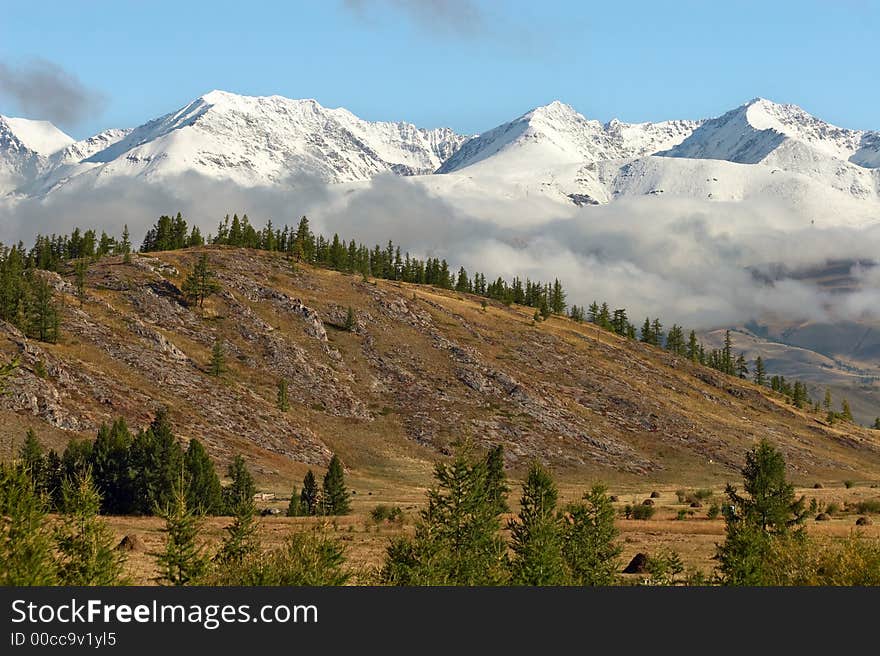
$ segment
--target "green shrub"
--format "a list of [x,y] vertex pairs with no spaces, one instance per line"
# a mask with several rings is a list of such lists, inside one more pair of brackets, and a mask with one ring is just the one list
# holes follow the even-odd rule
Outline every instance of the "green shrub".
[[655,512],[655,508],[653,506],[649,506],[638,504],[627,508],[630,508],[630,518],[637,520],[648,520],[652,518]]
[[683,520],[686,518],[688,511],[685,509],[678,509],[676,519],[679,520]]
[[858,502],[855,507],[858,514],[865,514],[880,513],[880,499],[871,499]]
[[768,585],[817,586],[880,586],[880,541],[855,534],[843,539],[805,537],[773,540],[767,556]]
[[684,566],[679,554],[673,550],[665,549],[654,555],[649,555],[646,567],[647,571],[651,576],[651,583],[655,585],[674,585],[678,575],[684,572]]
[[687,491],[683,489],[679,489],[675,492],[678,502],[679,503],[685,503],[687,498]]
[[840,511],[840,505],[835,502],[831,502],[826,505],[824,512],[829,515],[832,515]]
[[707,519],[713,520],[717,518],[720,514],[720,506],[716,503],[712,503],[707,512]]
[[207,582],[212,585],[251,586],[338,586],[347,583],[351,575],[345,566],[344,550],[340,543],[317,532],[301,532],[292,534],[286,541],[283,546],[268,552],[255,554],[237,563],[218,568]]
[[844,483],[845,488],[848,489],[852,488],[854,486],[854,482],[851,480],[845,480]]
[[391,506],[379,504],[371,512],[371,517],[374,522],[381,523],[386,521],[390,523],[402,522],[403,518],[403,510],[398,506],[391,507]]

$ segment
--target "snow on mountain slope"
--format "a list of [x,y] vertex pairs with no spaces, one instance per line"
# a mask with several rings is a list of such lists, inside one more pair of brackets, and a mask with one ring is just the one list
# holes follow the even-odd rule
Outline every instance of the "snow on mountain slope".
[[43,156],[48,156],[52,154],[74,142],[73,138],[63,132],[50,122],[46,121],[0,116],[0,121],[5,122],[11,132],[29,149]]
[[439,169],[437,173],[451,173],[502,155],[506,160],[499,165],[508,168],[518,168],[531,162],[538,168],[542,166],[579,163],[586,164],[607,160],[641,156],[680,143],[700,124],[694,121],[672,121],[660,123],[627,124],[614,120],[603,126],[600,122],[587,119],[568,105],[555,100],[550,104],[533,110],[512,121],[469,140]]
[[609,162],[600,166],[600,177],[607,181],[612,199],[642,196],[665,198],[703,199],[717,201],[776,204],[795,211],[788,214],[806,223],[811,221],[820,226],[837,225],[862,225],[880,218],[880,207],[876,187],[872,199],[867,199],[823,183],[806,174],[769,167],[735,163],[721,160],[680,158],[650,156],[628,162],[621,166],[617,163]]
[[674,147],[688,137],[701,125],[703,121],[683,120],[674,120],[651,123],[651,122],[631,124],[614,119],[604,126],[605,131],[614,140],[619,142],[625,157],[641,157]]
[[326,109],[313,100],[293,100],[278,96],[248,97],[213,90],[181,109],[140,126],[115,143],[85,159],[83,170],[99,165],[101,169],[92,173],[94,177],[136,176],[152,180],[192,171],[215,178],[228,179],[244,186],[272,185],[294,176],[306,176],[330,183],[365,180],[383,172],[409,175],[433,172],[465,139],[446,128],[431,130],[421,129],[407,123],[365,122],[344,109]]
[[[855,224],[880,219],[880,133],[841,129],[818,119],[799,108],[757,98],[715,119],[700,121],[679,120],[630,124],[615,119],[605,124],[587,118],[558,100],[469,139],[446,129],[425,130],[408,123],[368,122],[343,109],[326,109],[313,100],[294,100],[278,96],[248,97],[214,90],[177,110],[130,130],[110,130],[76,143],[32,122],[10,124],[0,117],[0,194],[14,192],[16,197],[45,198],[63,188],[88,196],[91,190],[114,181],[149,182],[179,190],[174,181],[190,174],[252,188],[304,181],[334,184],[355,190],[381,174],[413,176],[432,193],[463,209],[498,217],[492,207],[546,215],[635,196],[687,198],[743,202],[783,202],[798,210],[805,219]],[[39,145],[45,152],[63,141],[65,145],[48,156],[28,147],[18,133],[24,131],[35,146],[35,133],[56,137]]]
[[0,196],[10,193],[20,186],[36,178],[49,167],[47,156],[72,143],[73,139],[46,121],[37,121],[0,115]]
[[777,104],[760,98],[749,102],[717,118],[705,122],[679,145],[658,154],[666,157],[696,159],[713,159],[745,164],[761,164],[780,170],[804,174],[835,189],[848,193],[857,198],[878,200],[877,176],[867,168],[880,163],[880,139],[873,133],[839,128],[814,117],[797,106]]
[[77,163],[98,153],[117,143],[131,133],[132,129],[108,129],[93,136],[72,143],[52,155],[51,159],[54,163],[61,164]]
[[761,162],[787,141],[794,141],[825,157],[869,167],[876,154],[880,136],[876,133],[839,128],[815,117],[795,105],[774,103],[765,99],[757,98],[715,119],[708,120],[679,145],[659,154],[671,157],[718,159],[749,164]]
[[850,161],[860,166],[869,168],[880,169],[880,132],[865,132],[862,138],[859,149],[851,156]]

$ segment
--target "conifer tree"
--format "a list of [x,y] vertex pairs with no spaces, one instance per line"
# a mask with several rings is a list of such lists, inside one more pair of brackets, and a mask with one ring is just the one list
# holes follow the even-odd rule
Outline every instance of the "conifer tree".
[[19,451],[18,458],[20,464],[26,471],[37,487],[42,476],[42,472],[44,464],[43,451],[39,442],[33,429],[27,429],[25,440]]
[[741,352],[737,358],[735,364],[735,372],[738,377],[742,379],[746,378],[748,374],[748,367],[744,356]]
[[222,487],[214,465],[204,447],[198,439],[192,437],[184,457],[184,465],[186,473],[188,506],[197,514],[216,515],[223,511]]
[[101,495],[101,512],[108,514],[128,514],[134,512],[134,482],[130,452],[133,440],[124,420],[120,418],[110,426],[102,424],[92,447],[90,459],[93,480]]
[[558,491],[550,475],[537,461],[530,468],[523,488],[518,518],[507,523],[511,534],[511,548],[513,555],[510,563],[511,583],[515,585],[540,585],[544,586],[563,585],[568,581],[563,551],[562,523],[556,509]]
[[333,454],[326,473],[323,479],[322,492],[322,498],[323,514],[330,515],[344,515],[350,513],[350,494],[345,486],[344,477],[344,470],[341,461],[337,455]]
[[38,494],[33,481],[24,468],[0,463],[0,566],[0,586],[36,586],[55,585],[57,581],[57,567],[53,556],[54,546],[46,508],[45,498]]
[[344,324],[344,329],[347,331],[352,332],[355,330],[357,323],[356,315],[352,307],[348,305],[346,317]]
[[131,257],[132,243],[131,245],[129,230],[127,224],[125,224],[122,235],[122,239],[118,246],[118,252],[123,253],[123,262],[127,264],[131,263]]
[[101,505],[101,498],[93,482],[90,471],[73,478],[64,479],[62,490],[63,522],[56,532],[56,541],[59,552],[59,584],[67,586],[106,586],[123,584],[123,552],[116,551],[113,533],[98,516]]
[[212,376],[219,377],[226,371],[225,359],[225,355],[222,342],[219,338],[214,343],[212,350],[209,371]]
[[880,430],[880,417],[876,417],[872,428],[876,430]]
[[277,398],[277,403],[278,407],[281,412],[286,412],[289,410],[288,389],[288,384],[286,378],[281,378],[278,383]]
[[841,418],[845,421],[853,423],[854,419],[847,399],[843,399],[842,402]]
[[732,339],[730,330],[726,330],[725,335],[724,342],[721,354],[721,358],[720,369],[725,373],[732,375],[734,374],[734,361],[732,353]]
[[181,475],[175,484],[169,501],[159,509],[159,514],[165,522],[163,530],[165,534],[165,546],[162,552],[155,553],[159,570],[158,582],[163,585],[181,586],[196,583],[207,573],[209,560],[205,553],[205,546],[198,543],[200,528],[199,521],[187,504],[184,479]]
[[428,506],[421,511],[414,538],[396,538],[388,548],[381,576],[384,582],[396,585],[490,585],[504,582],[506,577],[505,557],[506,545],[499,535],[500,523],[497,500],[488,493],[486,459],[472,460],[468,449],[462,446],[451,463],[437,463],[434,474],[437,485],[428,492]]
[[691,330],[689,336],[686,354],[687,358],[693,362],[698,362],[700,358],[700,348],[697,340],[695,331]]
[[204,245],[205,241],[201,234],[199,227],[194,225],[189,236],[186,240],[186,247],[196,247]]
[[830,388],[826,388],[823,401],[823,407],[825,410],[830,412],[832,408],[832,394]]
[[651,343],[655,346],[660,347],[664,346],[664,339],[663,326],[659,319],[660,318],[655,318],[651,325],[651,335],[652,339]]
[[674,323],[667,336],[665,347],[668,351],[675,353],[677,355],[684,355],[686,351],[686,346],[682,327]]
[[42,276],[30,275],[29,295],[30,301],[27,305],[27,315],[26,320],[28,328],[26,332],[32,337],[44,342],[56,343],[59,337],[59,330],[60,318],[54,303],[52,289],[47,281]]
[[303,486],[300,497],[300,507],[303,514],[311,516],[318,514],[319,496],[319,488],[313,471],[309,469],[303,479]]
[[554,314],[564,314],[566,306],[566,295],[558,278],[554,280],[554,282],[550,296],[550,308]]
[[226,534],[214,559],[218,563],[225,566],[231,565],[235,566],[241,563],[247,558],[259,551],[260,545],[255,516],[255,507],[253,497],[246,500],[241,500],[236,506],[233,513],[234,517],[233,522],[225,528]]
[[[720,562],[720,570],[726,583],[734,585],[766,585],[768,580],[767,564],[769,551],[775,537],[783,538],[792,534],[793,529],[802,523],[806,514],[804,498],[796,499],[793,485],[787,482],[785,475],[785,462],[783,454],[764,438],[757,446],[746,454],[746,463],[742,470],[746,496],[740,495],[733,486],[728,485],[726,491],[729,502],[725,510],[726,530],[726,541],[719,546],[717,556]],[[796,530],[794,537],[802,534],[802,530]]]
[[766,384],[766,372],[763,360],[760,355],[756,357],[754,368],[754,375],[753,379],[756,384],[763,386]]
[[243,457],[239,454],[234,457],[227,470],[227,476],[231,479],[231,483],[223,491],[224,504],[226,512],[231,515],[235,514],[240,505],[252,502],[256,491],[254,480],[247,467]]
[[190,299],[203,311],[205,299],[220,291],[220,284],[216,281],[214,272],[211,268],[207,253],[202,253],[191,273],[188,275],[181,288],[186,297]]
[[568,509],[568,521],[564,524],[563,545],[563,554],[574,584],[585,586],[598,586],[611,585],[617,580],[618,560],[621,550],[616,541],[618,533],[614,525],[614,509],[604,486],[596,484],[583,498],[581,502],[570,505]]
[[498,513],[504,513],[509,511],[507,500],[507,496],[509,491],[504,470],[504,454],[502,445],[499,444],[492,447],[489,451],[486,457],[486,477],[487,491],[490,498],[494,501]]
[[644,343],[651,344],[654,342],[653,332],[652,331],[650,319],[646,317],[640,332],[640,341]]
[[86,297],[85,283],[88,270],[88,262],[85,258],[75,261],[74,267],[76,296],[79,301],[80,306],[82,306]]
[[294,486],[291,493],[291,497],[289,503],[286,514],[289,517],[297,517],[305,514],[301,506],[301,500],[298,492],[296,486]]
[[[149,515],[170,504],[177,480],[183,471],[183,453],[180,445],[173,434],[166,409],[162,408],[157,413],[149,428],[141,433],[134,439],[130,451],[130,460],[133,473],[132,481],[133,489],[134,511],[141,514]],[[182,494],[187,493],[184,487]]]

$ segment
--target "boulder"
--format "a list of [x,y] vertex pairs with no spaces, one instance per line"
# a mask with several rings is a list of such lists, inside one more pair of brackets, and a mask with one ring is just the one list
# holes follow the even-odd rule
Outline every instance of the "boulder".
[[639,574],[647,572],[648,558],[646,553],[638,552],[632,559],[623,571],[623,573],[630,574]]
[[143,544],[136,534],[126,534],[121,540],[115,548],[118,551],[143,551]]

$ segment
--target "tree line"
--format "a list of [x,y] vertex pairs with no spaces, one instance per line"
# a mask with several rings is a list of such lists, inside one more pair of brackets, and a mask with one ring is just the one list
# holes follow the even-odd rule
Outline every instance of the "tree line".
[[[785,396],[792,405],[825,413],[827,422],[853,421],[848,401],[844,398],[839,412],[810,398],[805,383],[768,375],[760,355],[750,367],[743,353],[734,353],[730,330],[726,331],[722,348],[707,349],[694,332],[674,323],[667,331],[659,318],[646,318],[639,329],[630,321],[626,308],[611,309],[607,302],[593,301],[588,308],[567,304],[567,294],[557,277],[552,284],[516,278],[509,282],[499,277],[489,282],[479,271],[472,276],[462,267],[453,275],[446,260],[413,258],[390,240],[384,248],[376,244],[372,249],[334,234],[330,239],[312,232],[307,216],[303,216],[295,229],[285,225],[278,229],[269,220],[261,230],[252,226],[247,215],[226,217],[219,222],[216,234],[203,237],[197,225],[190,227],[179,211],[176,216],[162,215],[146,234],[139,251],[143,252],[177,250],[211,243],[286,253],[292,260],[365,276],[429,285],[536,308],[535,321],[562,314],[577,322],[587,321],[618,335],[658,347],[731,376],[747,379],[751,372],[753,381]],[[54,303],[52,288],[34,269],[57,271],[67,262],[74,259],[75,289],[81,303],[85,296],[84,283],[88,262],[106,255],[123,254],[127,261],[133,248],[126,225],[120,238],[77,228],[69,235],[37,236],[34,246],[28,251],[21,243],[10,248],[0,246],[0,318],[14,324],[29,337],[47,342],[57,342],[60,332],[60,312]],[[221,289],[204,253],[181,287],[187,299],[202,309],[205,299]],[[212,348],[211,374],[220,375],[225,367],[221,342]],[[880,417],[872,427],[880,430]]]
[[[832,409],[831,391],[827,389],[823,403],[811,398],[806,384],[796,380],[788,380],[782,375],[768,375],[762,356],[756,356],[751,368],[743,353],[734,353],[730,329],[726,330],[722,348],[707,349],[693,330],[688,331],[678,324],[673,324],[667,332],[659,318],[646,318],[639,330],[630,322],[625,307],[611,310],[607,302],[600,304],[595,301],[586,309],[573,304],[568,314],[569,318],[579,323],[586,321],[617,335],[657,347],[701,365],[741,379],[750,379],[755,383],[784,396],[790,404],[800,409],[809,409],[818,414],[824,412],[829,425],[837,421],[853,423],[854,419],[847,399],[842,399],[840,412]],[[880,430],[880,417],[870,427]]]
[[295,229],[287,225],[277,229],[270,219],[262,229],[254,228],[246,215],[225,216],[220,222],[215,233],[203,238],[197,227],[190,229],[184,217],[179,213],[174,217],[162,215],[147,233],[140,250],[146,252],[180,249],[207,244],[215,244],[286,253],[293,261],[371,277],[433,286],[481,296],[509,304],[513,303],[538,308],[544,316],[564,313],[566,309],[566,295],[558,278],[552,284],[516,278],[509,282],[500,277],[489,281],[483,273],[469,274],[462,266],[454,273],[445,259],[435,258],[420,259],[403,252],[390,239],[384,247],[377,244],[371,248],[352,239],[348,241],[336,234],[329,238],[312,231],[307,217],[303,216]]
[[[786,479],[784,456],[764,439],[745,455],[742,493],[731,484],[726,487],[725,540],[717,546],[717,569],[708,577],[696,571],[677,579],[685,568],[676,552],[659,552],[648,558],[644,578],[626,581],[620,574],[620,547],[613,503],[602,484],[593,485],[579,500],[562,505],[551,473],[537,461],[531,465],[523,483],[518,513],[510,515],[507,500],[509,489],[503,468],[503,451],[499,445],[482,457],[466,445],[459,447],[452,459],[435,465],[434,480],[412,535],[390,539],[381,567],[367,580],[387,585],[551,585],[586,586],[646,583],[653,585],[710,584],[749,586],[788,585],[880,585],[880,544],[856,534],[833,541],[810,538],[802,527],[809,511]],[[112,534],[99,514],[103,499],[88,468],[63,481],[59,521],[49,522],[47,494],[39,492],[31,464],[22,456],[17,463],[0,466],[0,585],[115,585],[127,583],[123,570],[125,555],[114,547]],[[212,548],[203,540],[201,518],[189,500],[181,474],[158,512],[164,521],[162,549],[152,553],[158,568],[157,583],[168,585],[342,585],[355,574],[346,564],[345,547],[324,528],[293,531],[279,548],[263,549],[255,519],[253,496],[240,501],[220,543]]]
[[[222,485],[216,469],[205,448],[198,439],[192,437],[186,447],[174,436],[166,410],[160,409],[148,427],[133,434],[123,418],[100,426],[94,441],[72,439],[60,456],[53,448],[45,453],[34,432],[29,430],[19,453],[19,461],[27,471],[37,494],[44,498],[49,511],[61,511],[65,483],[79,480],[88,474],[100,498],[100,513],[110,515],[154,515],[171,503],[178,487],[183,490],[189,507],[198,515],[234,515],[239,507],[253,499],[257,488],[241,454],[235,456],[226,471],[230,483]],[[341,462],[334,454],[324,481],[324,498],[315,497],[312,514],[345,514],[350,510]]]

